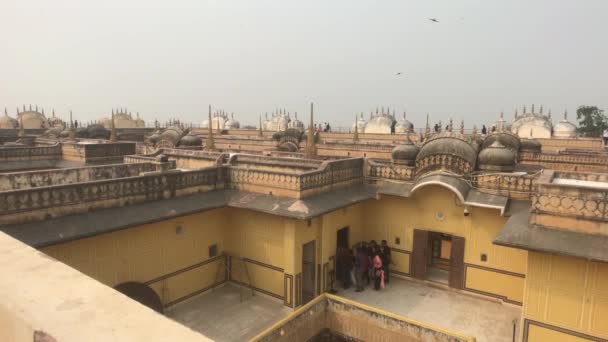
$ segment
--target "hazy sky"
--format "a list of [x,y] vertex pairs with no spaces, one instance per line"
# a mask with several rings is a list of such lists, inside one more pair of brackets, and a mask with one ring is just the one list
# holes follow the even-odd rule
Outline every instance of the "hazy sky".
[[[573,121],[577,106],[586,104],[608,109],[608,0],[446,1],[367,0],[281,1],[247,0],[188,1],[114,0],[91,1],[85,0],[0,0],[0,107],[7,107],[11,115],[23,104],[37,104],[49,111],[52,107],[65,118],[69,109],[82,121],[108,116],[112,107],[127,107],[150,121],[178,117],[200,123],[206,116],[208,104],[233,112],[242,123],[256,124],[258,115],[283,106],[308,121],[309,102],[314,100],[318,121],[329,121],[335,126],[351,125],[356,113],[364,111],[366,118],[376,106],[390,106],[400,112],[407,107],[408,117],[418,127],[423,126],[426,112],[430,113],[432,121],[463,118],[467,127],[494,120],[502,110],[510,120],[516,107],[544,104],[556,116],[567,108]],[[430,17],[438,18],[439,24],[428,21]]]

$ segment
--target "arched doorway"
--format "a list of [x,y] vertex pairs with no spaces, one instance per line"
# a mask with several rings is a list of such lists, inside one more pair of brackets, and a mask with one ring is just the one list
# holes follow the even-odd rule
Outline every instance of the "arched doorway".
[[118,285],[113,288],[122,293],[132,299],[160,313],[163,313],[163,306],[161,301],[159,297],[153,289],[147,285],[137,282],[126,282]]

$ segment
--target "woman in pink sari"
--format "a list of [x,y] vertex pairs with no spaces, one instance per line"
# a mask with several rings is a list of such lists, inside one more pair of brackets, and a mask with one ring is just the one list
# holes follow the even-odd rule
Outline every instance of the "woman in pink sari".
[[376,252],[373,260],[374,274],[374,286],[375,290],[379,290],[384,288],[384,273],[382,264],[382,260],[378,254]]

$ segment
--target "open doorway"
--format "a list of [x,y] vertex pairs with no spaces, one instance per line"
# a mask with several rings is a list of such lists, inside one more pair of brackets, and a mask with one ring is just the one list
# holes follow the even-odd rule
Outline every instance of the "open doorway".
[[337,231],[337,250],[340,248],[344,248],[348,249],[349,247],[349,227],[345,227],[338,230]]
[[451,235],[434,232],[430,232],[427,249],[431,252],[427,254],[427,280],[445,284],[449,284],[450,266],[452,240]]
[[303,245],[302,254],[302,304],[305,304],[311,300],[315,297],[315,265],[316,261],[315,254],[315,241],[311,241]]
[[437,282],[449,285],[451,287],[462,289],[464,286],[464,238],[448,234],[423,230],[415,229],[414,233],[412,257],[412,274],[414,278]]

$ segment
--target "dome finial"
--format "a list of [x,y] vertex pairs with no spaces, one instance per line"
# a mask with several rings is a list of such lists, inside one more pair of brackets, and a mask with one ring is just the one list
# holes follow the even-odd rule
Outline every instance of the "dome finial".
[[542,114],[543,114],[543,105],[541,105],[540,108],[539,113]]
[[32,111],[32,106],[33,105],[29,104],[29,111]]
[[54,119],[55,115],[55,112],[53,107],[52,112],[52,116]]
[[473,137],[476,137],[478,132],[477,131],[477,126],[475,125],[474,124],[472,133]]
[[449,128],[449,132],[452,132],[453,130],[453,121],[451,117],[449,120],[449,125],[448,123]]
[[522,113],[525,114],[526,114],[526,107],[524,104]]
[[406,110],[404,110],[403,115],[403,119],[406,120]]
[[517,119],[518,115],[518,111],[516,107],[514,114],[514,118]]
[[4,111],[4,115],[7,116],[8,116],[7,109],[5,106]]
[[460,133],[463,134],[464,134],[464,119],[462,119],[461,122],[460,129]]
[[35,105],[35,111],[38,112],[38,107],[39,106]]
[[504,114],[501,110],[500,114],[500,118],[501,120],[504,119]]
[[567,110],[565,110],[564,113],[564,120],[567,121]]
[[531,113],[535,113],[535,104],[532,104],[531,109]]
[[549,110],[548,113],[548,118],[551,119],[551,110]]

